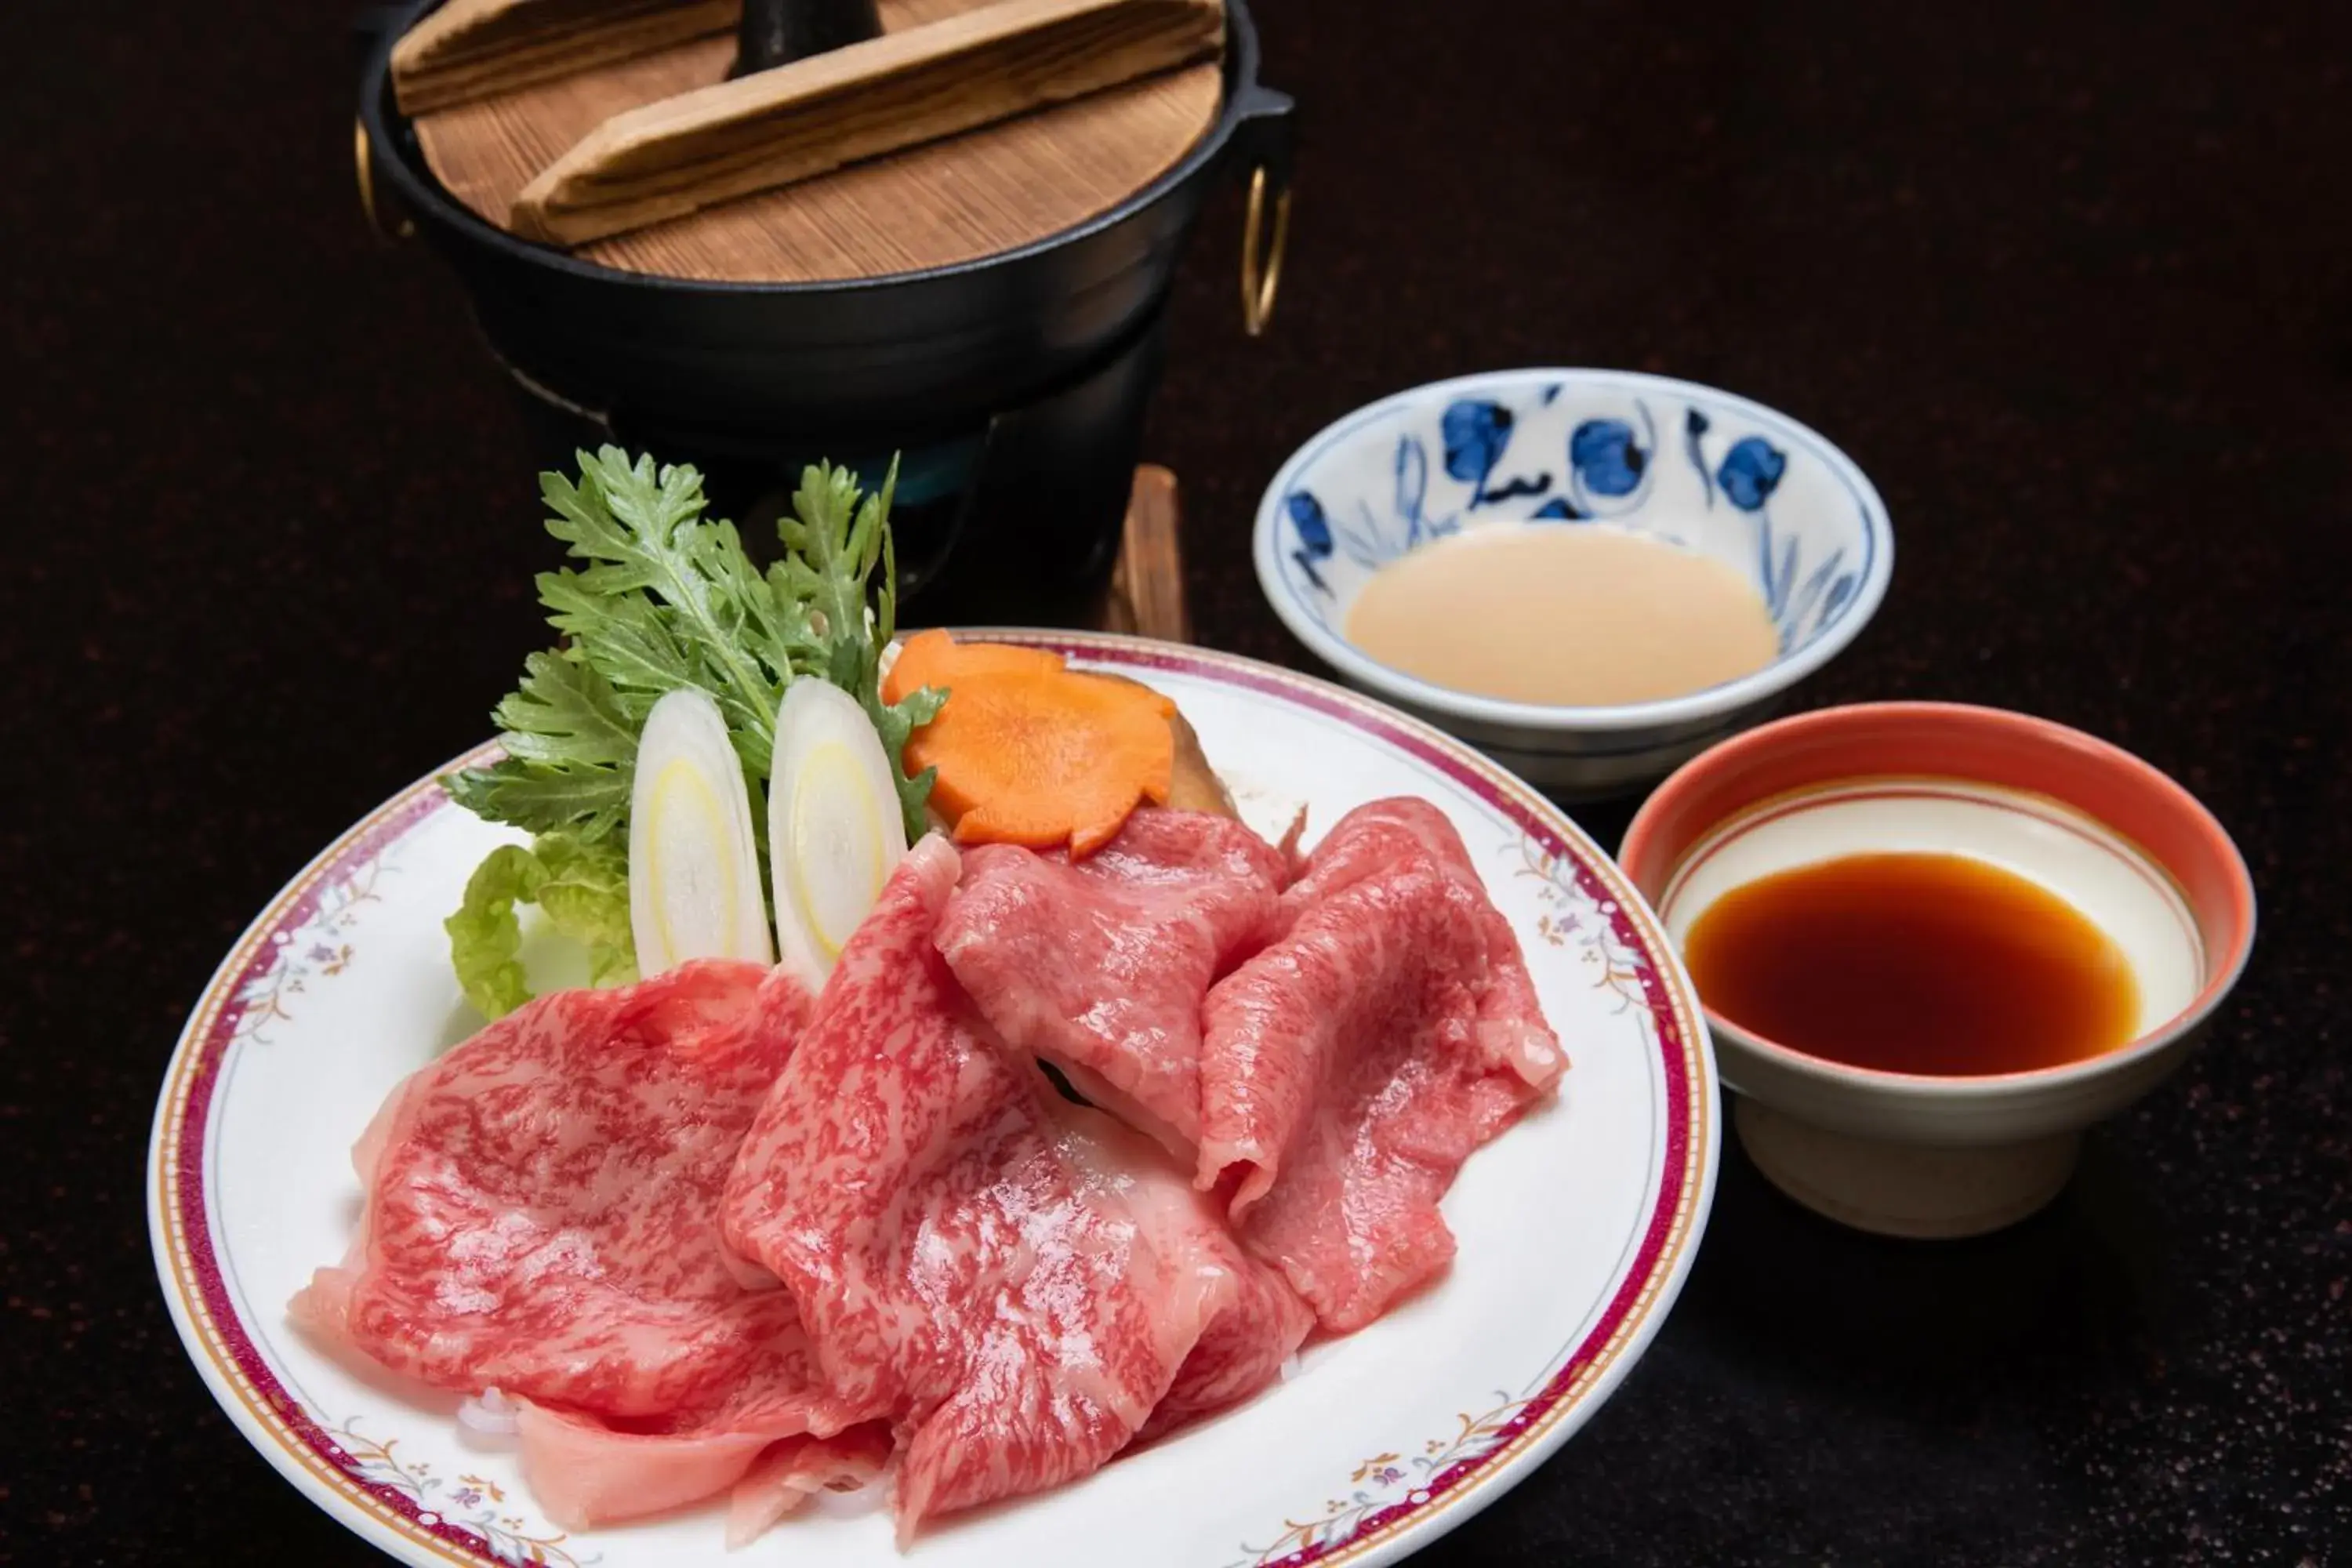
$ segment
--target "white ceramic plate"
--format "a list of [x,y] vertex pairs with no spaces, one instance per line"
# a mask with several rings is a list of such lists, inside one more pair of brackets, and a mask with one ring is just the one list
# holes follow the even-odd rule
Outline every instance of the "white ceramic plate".
[[[1386,1563],[1433,1540],[1529,1473],[1598,1408],[1654,1336],[1689,1268],[1712,1195],[1717,1156],[1716,1075],[1696,998],[1656,920],[1603,855],[1539,795],[1437,731],[1329,685],[1234,657],[1146,641],[1072,634],[993,634],[1058,646],[1078,661],[1129,672],[1176,698],[1254,826],[1272,836],[1305,804],[1312,838],[1354,805],[1388,795],[1416,794],[1447,810],[1524,944],[1546,1010],[1573,1060],[1559,1097],[1472,1159],[1444,1205],[1460,1255],[1442,1283],[1355,1336],[1308,1349],[1297,1375],[1256,1400],[1057,1491],[927,1529],[909,1553],[921,1565],[1097,1563],[1110,1542],[1126,1568]],[[290,1329],[283,1307],[313,1268],[343,1254],[360,1198],[347,1152],[388,1089],[474,1024],[448,970],[441,925],[478,859],[509,834],[452,805],[430,777],[390,800],[323,852],[262,912],[213,977],[179,1041],[159,1103],[151,1148],[150,1218],[159,1276],[191,1357],[237,1427],[302,1491],[372,1543],[413,1564],[540,1563],[635,1568],[768,1561],[877,1568],[899,1563],[885,1515],[796,1519],[730,1559],[713,1510],[570,1536],[544,1522],[507,1454],[476,1447],[453,1419],[454,1401],[331,1360]]]

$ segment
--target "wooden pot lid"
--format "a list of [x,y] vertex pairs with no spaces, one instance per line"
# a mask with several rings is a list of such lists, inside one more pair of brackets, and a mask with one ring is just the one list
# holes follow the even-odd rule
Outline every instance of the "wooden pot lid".
[[[615,268],[708,281],[801,283],[878,277],[967,262],[1043,240],[1111,209],[1173,167],[1215,123],[1222,106],[1222,66],[1210,62],[1182,68],[656,225],[582,245],[571,254]],[[503,93],[417,114],[412,121],[427,163],[446,190],[487,222],[504,227],[516,195],[543,169],[611,116],[724,79],[735,56],[732,33],[697,38]],[[895,31],[968,11],[988,0],[879,0],[885,31]]]

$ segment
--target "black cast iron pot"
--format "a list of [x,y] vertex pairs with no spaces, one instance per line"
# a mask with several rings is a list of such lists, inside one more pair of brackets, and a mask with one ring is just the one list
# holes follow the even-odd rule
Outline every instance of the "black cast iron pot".
[[[961,614],[1066,613],[1108,570],[1159,353],[1159,319],[1177,259],[1213,178],[1230,174],[1249,181],[1253,241],[1268,215],[1273,255],[1243,258],[1244,308],[1253,332],[1270,306],[1290,171],[1294,116],[1289,98],[1258,85],[1258,43],[1244,0],[1230,0],[1221,115],[1202,140],[1167,174],[1091,221],[1018,248],[954,266],[869,279],[793,284],[710,282],[621,271],[518,238],[478,216],[440,187],[394,101],[388,71],[392,44],[438,0],[387,11],[362,78],[359,155],[363,200],[388,232],[414,226],[460,276],[491,349],[568,438],[610,438],[712,469],[714,498],[753,514],[789,487],[800,463],[823,455],[870,469],[902,453],[900,548],[908,592],[954,584]],[[988,562],[1012,554],[1030,563],[1004,579],[1048,590],[1049,607],[990,595]]]

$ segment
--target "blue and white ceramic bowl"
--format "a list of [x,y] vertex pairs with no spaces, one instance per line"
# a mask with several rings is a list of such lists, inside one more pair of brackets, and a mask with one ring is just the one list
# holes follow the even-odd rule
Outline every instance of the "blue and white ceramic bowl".
[[[1758,403],[1689,382],[1625,372],[1536,368],[1462,377],[1405,391],[1339,419],[1292,455],[1264,494],[1255,526],[1255,564],[1265,593],[1291,631],[1350,681],[1465,738],[1529,781],[1566,797],[1601,797],[1651,784],[1706,746],[1768,716],[1788,689],[1849,644],[1878,606],[1892,574],[1893,542],[1885,506],[1863,471],[1820,434]],[[1608,707],[1550,706],[1475,696],[1433,685],[1370,658],[1343,631],[1352,600],[1373,571],[1422,543],[1465,529],[1535,519],[1567,527],[1603,525],[1651,534],[1730,563],[1756,584],[1780,632],[1780,657],[1759,672],[1673,699]]]

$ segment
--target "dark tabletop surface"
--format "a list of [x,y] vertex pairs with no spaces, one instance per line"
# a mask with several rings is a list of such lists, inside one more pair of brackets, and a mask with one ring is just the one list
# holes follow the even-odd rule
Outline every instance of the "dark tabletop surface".
[[[1337,414],[1398,386],[1477,368],[1549,363],[1643,367],[1737,388],[1815,424],[1869,470],[1891,508],[1902,556],[1884,609],[1803,700],[1932,696],[2019,707],[2121,742],[2188,783],[2239,837],[2261,889],[2263,933],[2250,970],[2186,1069],[2090,1139],[2081,1175],[2054,1209],[2003,1236],[1958,1246],[1897,1246],[1841,1232],[1780,1200],[1728,1145],[1714,1220],[1681,1305],[1620,1394],[1559,1456],[1425,1559],[1471,1563],[2352,1562],[2352,1052],[2346,1015],[2352,703],[2341,537],[2352,519],[2352,279],[2343,160],[2352,150],[2352,13],[2339,6],[1801,6],[1265,1],[1266,72],[1309,116],[1288,278],[1270,336],[1244,339],[1233,282],[1240,203],[1221,190],[1181,275],[1149,452],[1181,473],[1201,639],[1304,666],[1255,588],[1244,542],[1258,489],[1289,448]],[[373,1560],[240,1442],[185,1363],[152,1279],[141,1183],[153,1092],[191,1001],[239,929],[310,852],[400,784],[483,736],[485,710],[541,637],[527,574],[549,561],[515,409],[431,258],[373,241],[352,200],[348,14],[335,4],[106,7],[32,0],[0,52],[0,394],[7,757],[0,1021],[0,1561],[84,1564]]]

